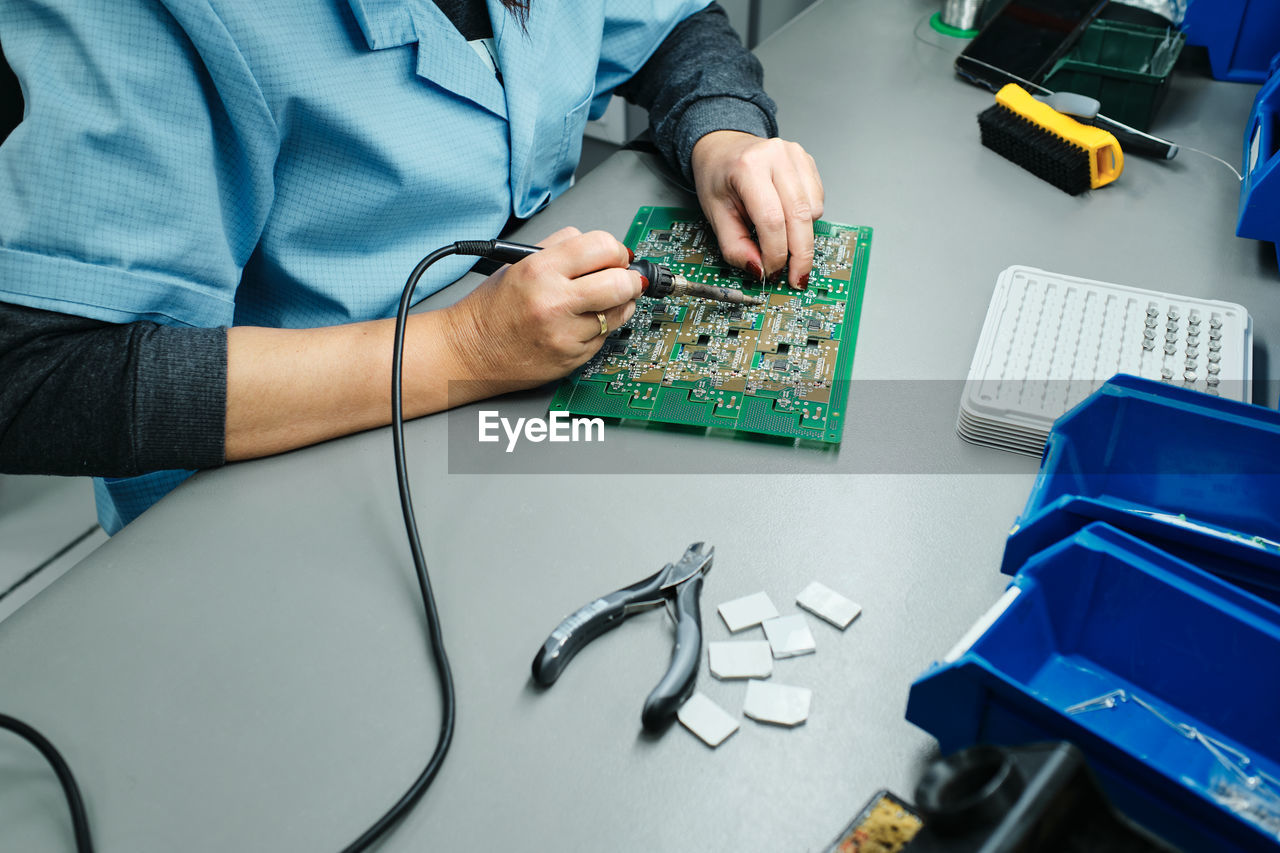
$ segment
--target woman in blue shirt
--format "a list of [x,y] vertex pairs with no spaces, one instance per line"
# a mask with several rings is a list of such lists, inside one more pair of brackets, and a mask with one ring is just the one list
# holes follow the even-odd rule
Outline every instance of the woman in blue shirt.
[[[405,274],[425,251],[457,240],[496,237],[510,221],[529,217],[570,185],[585,123],[616,93],[649,108],[655,145],[692,184],[730,262],[760,277],[788,268],[791,286],[805,287],[812,260],[812,221],[822,213],[822,188],[814,162],[798,145],[778,140],[773,106],[761,88],[760,66],[740,45],[720,7],[697,0],[602,0],[579,3],[502,0],[286,0],[259,3],[141,0],[103,6],[64,0],[22,0],[0,8],[0,43],[22,89],[23,117],[0,148],[0,471],[105,475],[98,485],[100,519],[112,533],[195,469],[278,452],[387,423],[392,317]],[[410,317],[405,366],[406,417],[557,379],[587,360],[602,345],[600,314],[610,330],[629,319],[641,287],[624,247],[609,234],[562,231],[547,239],[548,250],[497,273],[454,305]],[[433,267],[417,292],[423,298],[460,277],[471,262],[455,257]]]

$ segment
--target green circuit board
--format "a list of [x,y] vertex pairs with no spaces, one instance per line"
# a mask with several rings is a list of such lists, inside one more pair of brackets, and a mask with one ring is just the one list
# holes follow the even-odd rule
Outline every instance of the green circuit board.
[[767,296],[767,303],[756,306],[715,302],[692,297],[657,299],[641,297],[631,321],[609,335],[598,354],[560,384],[549,408],[581,416],[636,419],[836,443],[840,442],[871,242],[871,229],[821,221],[815,223],[815,261],[807,291],[790,290],[784,274],[777,285],[751,280],[722,260],[713,233],[699,211],[665,207],[641,207],[624,241],[639,257],[665,264],[691,281],[743,289],[747,294]]

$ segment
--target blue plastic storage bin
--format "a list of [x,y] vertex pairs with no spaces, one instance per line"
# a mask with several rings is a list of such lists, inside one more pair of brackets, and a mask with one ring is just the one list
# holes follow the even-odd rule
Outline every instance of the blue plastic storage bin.
[[1205,46],[1208,50],[1214,78],[1239,82],[1260,83],[1265,80],[1271,59],[1280,49],[1280,3],[1275,0],[1190,0],[1181,26],[1187,35],[1187,44]]
[[[1209,791],[1224,769],[1202,742],[1187,736],[1189,730],[1249,756],[1251,772],[1280,777],[1280,608],[1100,522],[1029,559],[1000,601],[941,662],[934,665],[911,689],[906,718],[936,736],[945,754],[977,743],[1018,744],[1062,738],[1081,748],[1117,807],[1136,821],[1187,851],[1256,851],[1276,848],[1276,835],[1218,803]],[[1072,715],[1066,708],[1123,689],[1128,699],[1111,707]]]
[[1208,525],[1177,514],[1147,510],[1110,497],[1094,498],[1067,495],[1056,500],[1033,515],[1021,517],[1006,543],[1001,569],[1005,574],[1014,574],[1034,554],[1064,539],[1093,522],[1104,521],[1196,566],[1212,573],[1280,606],[1280,543],[1260,537],[1248,537],[1234,531]]
[[1107,522],[1280,604],[1280,412],[1120,374],[1055,423],[1030,498],[1007,542],[1001,570],[1012,575],[1030,556],[1095,520]]
[[1143,510],[1187,515],[1188,520],[1280,542],[1280,412],[1136,377],[1118,374],[1054,424],[1023,518],[1031,518],[1064,495],[1098,498]]
[[[1236,234],[1240,236],[1274,243],[1280,259],[1280,53],[1272,61],[1269,79],[1256,96],[1244,134],[1243,177],[1241,184],[1240,206]],[[1275,5],[1280,9],[1280,0]]]

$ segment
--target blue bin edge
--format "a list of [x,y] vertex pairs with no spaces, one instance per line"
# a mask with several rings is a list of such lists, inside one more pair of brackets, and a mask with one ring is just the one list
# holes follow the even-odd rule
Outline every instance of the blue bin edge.
[[[1168,838],[1169,826],[1159,826],[1161,819],[1180,825],[1176,831],[1191,833],[1186,839],[1192,850],[1259,850],[1258,840],[1268,840],[1256,826],[1223,813],[1215,815],[1215,805],[1109,740],[1086,729],[1065,714],[1018,687],[971,650],[981,637],[998,625],[1020,592],[1037,584],[1031,574],[1016,575],[1005,593],[941,661],[936,661],[911,685],[905,719],[935,736],[944,755],[975,744],[993,695],[1011,698],[1031,711],[1030,725],[1047,728],[1048,736],[1069,740],[1084,750],[1092,767],[1112,783],[1127,787],[1129,801],[1146,802],[1164,815],[1129,814],[1136,820]],[[1030,558],[1028,566],[1055,558],[1063,551],[1081,547],[1134,557],[1169,572],[1237,612],[1280,630],[1280,609],[1252,595],[1103,522],[1096,522]],[[1198,816],[1193,819],[1181,811],[1189,803]],[[1015,745],[1024,741],[1016,739],[999,742]],[[1194,822],[1183,826],[1183,818]]]

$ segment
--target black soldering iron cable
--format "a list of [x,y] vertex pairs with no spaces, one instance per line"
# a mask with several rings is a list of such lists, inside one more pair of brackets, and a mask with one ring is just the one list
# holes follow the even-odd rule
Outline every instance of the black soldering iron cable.
[[392,374],[392,429],[397,481],[404,522],[425,611],[432,652],[442,695],[442,718],[436,747],[424,770],[395,804],[361,836],[344,849],[342,853],[358,853],[365,850],[401,820],[423,795],[439,771],[450,745],[456,721],[456,697],[451,671],[443,641],[434,597],[415,519],[404,456],[402,381],[404,340],[408,313],[414,291],[428,268],[441,259],[455,254],[477,256],[504,263],[513,263],[538,251],[538,247],[498,240],[460,241],[436,250],[421,260],[410,274],[399,301],[394,336]]
[[358,838],[344,849],[342,853],[358,853],[365,850],[403,818],[425,792],[440,769],[451,743],[456,717],[456,699],[451,670],[443,642],[437,611],[414,514],[404,455],[402,380],[403,348],[408,311],[414,290],[425,271],[441,258],[460,253],[456,243],[434,251],[419,262],[410,275],[401,296],[396,319],[393,354],[391,399],[392,409],[392,431],[398,489],[407,536],[423,602],[432,651],[442,696],[442,715],[439,735],[435,749],[423,771],[395,804],[375,823]]
[[0,728],[10,731],[31,743],[46,759],[52,767],[63,789],[70,811],[77,853],[93,853],[93,845],[86,812],[82,798],[71,769],[51,742],[29,725],[8,715],[0,714]]

